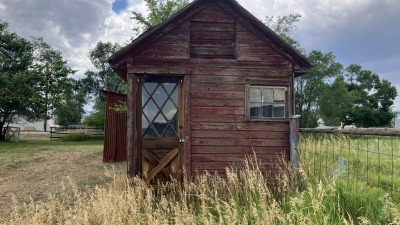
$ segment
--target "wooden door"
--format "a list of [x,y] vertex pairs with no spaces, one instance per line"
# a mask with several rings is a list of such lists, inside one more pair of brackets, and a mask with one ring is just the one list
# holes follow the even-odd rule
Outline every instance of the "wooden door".
[[138,165],[141,173],[148,183],[157,184],[155,183],[168,181],[172,178],[180,180],[182,176],[183,168],[183,149],[184,139],[183,111],[183,78],[177,77],[172,77],[148,78],[139,79],[137,114],[138,118],[138,151],[140,154]]

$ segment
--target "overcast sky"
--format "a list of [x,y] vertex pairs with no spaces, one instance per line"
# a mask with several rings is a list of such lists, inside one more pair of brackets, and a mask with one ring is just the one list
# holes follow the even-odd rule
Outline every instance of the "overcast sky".
[[[238,0],[239,3],[261,20],[268,15],[278,16],[293,13],[299,13],[303,16],[297,25],[298,29],[293,35],[308,52],[315,49],[325,52],[333,52],[339,62],[345,66],[355,63],[380,75],[383,79],[387,79],[400,90],[400,0]],[[134,24],[130,18],[132,9],[144,11],[145,6],[142,0],[0,0],[0,19],[7,21],[10,25],[9,29],[24,37],[41,37],[54,48],[60,50],[68,61],[70,66],[78,71],[75,76],[81,76],[91,65],[88,55],[89,50],[93,48],[98,41],[105,41],[117,42],[123,45],[136,34],[132,31]],[[395,110],[400,111],[400,98],[396,99]]]

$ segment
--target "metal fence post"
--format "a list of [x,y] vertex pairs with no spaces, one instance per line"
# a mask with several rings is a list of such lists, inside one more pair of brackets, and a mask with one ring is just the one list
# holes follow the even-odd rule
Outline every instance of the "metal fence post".
[[290,134],[290,161],[291,165],[295,166],[299,166],[300,160],[300,156],[299,137],[299,122],[300,116],[298,115],[294,115],[290,116],[289,126]]

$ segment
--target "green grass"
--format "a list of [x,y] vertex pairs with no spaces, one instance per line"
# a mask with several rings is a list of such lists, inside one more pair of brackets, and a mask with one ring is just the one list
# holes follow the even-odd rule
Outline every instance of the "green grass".
[[368,189],[378,192],[382,196],[388,193],[394,201],[400,203],[400,139],[396,137],[385,137],[367,136],[333,135],[302,135],[301,150],[303,167],[306,169],[309,176],[319,180],[323,177],[336,177],[350,188],[361,189],[365,188],[368,194]]
[[25,140],[23,139],[18,142],[4,141],[0,141],[0,159],[16,156],[24,156],[28,155],[33,156],[36,154],[42,153],[48,151],[69,151],[80,150],[75,147],[103,145],[103,140],[93,140],[81,142],[63,140],[61,139],[43,140],[27,139]]

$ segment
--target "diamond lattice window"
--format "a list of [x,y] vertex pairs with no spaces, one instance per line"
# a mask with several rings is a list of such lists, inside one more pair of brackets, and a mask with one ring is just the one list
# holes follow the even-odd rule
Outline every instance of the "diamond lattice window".
[[178,136],[178,124],[177,120],[178,114],[178,83],[143,83],[142,90],[142,136],[147,138],[162,137],[174,137]]

